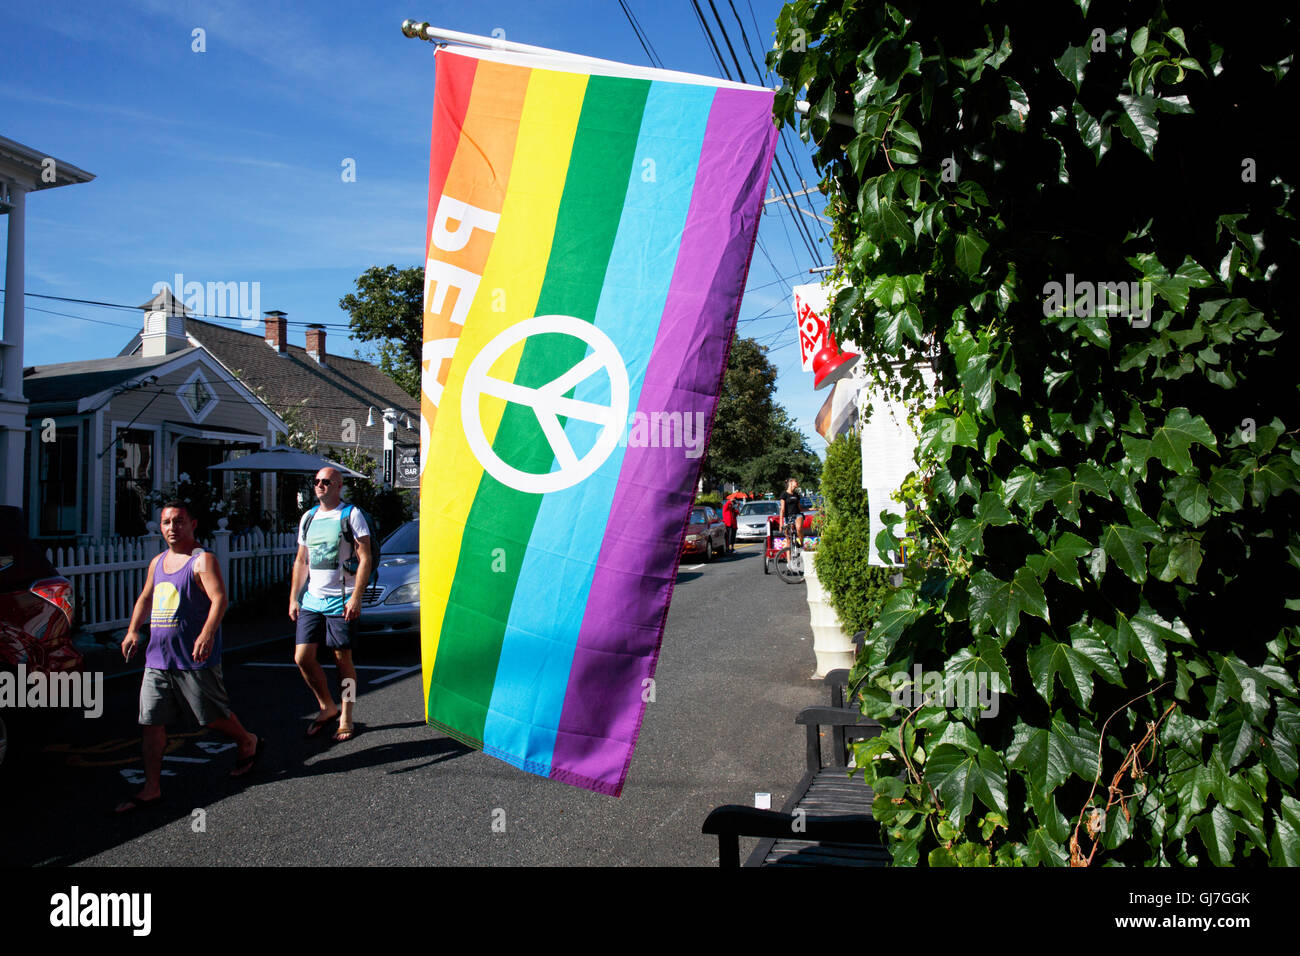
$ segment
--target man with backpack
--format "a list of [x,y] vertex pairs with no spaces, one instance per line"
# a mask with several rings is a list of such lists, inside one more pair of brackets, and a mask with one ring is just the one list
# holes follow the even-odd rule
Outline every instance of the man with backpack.
[[[373,564],[370,545],[371,531],[360,508],[341,502],[341,473],[329,466],[316,473],[313,488],[319,503],[300,519],[297,557],[294,565],[288,614],[296,623],[295,662],[318,703],[319,713],[306,730],[307,737],[317,737],[337,717],[338,727],[332,738],[339,743],[354,737],[353,711],[356,689],[356,677],[352,654],[364,589],[370,578]],[[341,682],[341,706],[336,706],[323,670],[317,658],[317,645],[322,643],[334,651]]]

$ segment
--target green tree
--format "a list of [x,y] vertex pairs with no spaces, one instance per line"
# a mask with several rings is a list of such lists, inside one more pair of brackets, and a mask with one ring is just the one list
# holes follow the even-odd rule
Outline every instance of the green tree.
[[814,557],[817,573],[845,630],[852,633],[871,628],[892,589],[889,584],[891,569],[870,565],[870,525],[868,496],[862,485],[862,456],[860,436],[855,430],[837,438],[828,446],[821,481],[825,502],[825,522]]
[[821,472],[821,461],[809,447],[806,439],[785,411],[778,404],[768,425],[761,452],[740,464],[738,470],[738,481],[746,489],[759,493],[784,491],[787,477],[795,477],[803,490],[816,490]]
[[[903,488],[911,509],[878,543],[892,550],[905,530],[918,546],[904,586],[889,599],[855,670],[869,712],[882,718],[883,736],[859,745],[858,761],[877,793],[873,811],[899,864],[1300,863],[1297,745],[1300,741],[1300,458],[1293,322],[1298,251],[1295,167],[1277,130],[1278,106],[1295,97],[1296,16],[1281,6],[1241,11],[1143,0],[1043,5],[798,0],[782,9],[771,64],[787,82],[777,98],[778,119],[793,122],[796,97],[814,104],[799,128],[815,146],[845,289],[834,303],[835,330],[859,344],[867,371],[921,406],[918,468]],[[897,674],[917,665],[942,675],[949,691],[968,681],[1001,684],[1000,708],[899,706]],[[930,353],[937,369],[937,394],[923,397],[914,360]]]
[[706,487],[715,488],[727,481],[742,481],[742,465],[766,451],[773,438],[772,421],[776,406],[773,398],[777,374],[776,367],[766,358],[766,350],[753,339],[736,336],[732,341],[710,439],[703,466]]
[[349,313],[351,335],[362,342],[379,341],[379,367],[413,398],[419,394],[423,335],[423,310],[424,272],[420,266],[399,270],[392,264],[385,267],[370,267],[356,280],[357,294],[349,293],[339,300],[340,307]]

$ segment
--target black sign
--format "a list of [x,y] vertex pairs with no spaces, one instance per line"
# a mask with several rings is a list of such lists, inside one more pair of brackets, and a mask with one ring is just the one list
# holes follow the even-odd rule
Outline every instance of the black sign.
[[412,446],[396,445],[396,470],[394,486],[400,488],[419,488],[419,446]]

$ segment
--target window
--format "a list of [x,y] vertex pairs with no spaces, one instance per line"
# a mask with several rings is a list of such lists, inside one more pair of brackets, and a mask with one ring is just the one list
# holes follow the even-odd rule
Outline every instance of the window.
[[38,534],[42,536],[74,535],[78,529],[78,457],[79,435],[76,425],[64,425],[55,430],[51,441],[38,440]]
[[192,421],[199,423],[211,413],[219,401],[214,388],[207,378],[202,368],[197,368],[178,389],[176,394],[183,408]]
[[118,429],[115,451],[115,533],[120,536],[137,536],[147,533],[146,524],[153,513],[146,497],[153,487],[153,460],[154,435],[152,431]]
[[206,406],[213,398],[211,391],[203,381],[196,379],[187,384],[181,391],[181,396],[194,414],[199,415]]

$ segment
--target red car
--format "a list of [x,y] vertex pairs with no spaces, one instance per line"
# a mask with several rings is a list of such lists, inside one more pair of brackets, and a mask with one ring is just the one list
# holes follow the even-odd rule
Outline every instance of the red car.
[[[26,520],[21,508],[0,505],[0,670],[16,675],[20,664],[26,674],[82,670],[83,657],[72,641],[73,587],[45,557],[42,550],[25,535]],[[0,762],[4,756],[8,739],[3,720],[0,717]]]
[[696,505],[692,509],[681,551],[682,557],[702,555],[705,562],[712,560],[714,554],[726,554],[726,528],[719,513],[713,507]]

